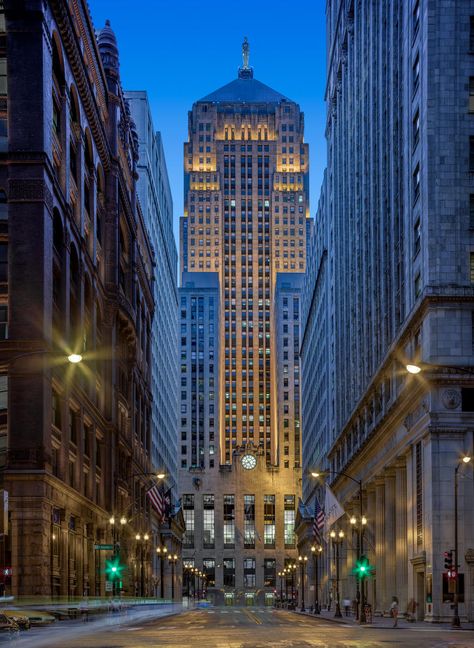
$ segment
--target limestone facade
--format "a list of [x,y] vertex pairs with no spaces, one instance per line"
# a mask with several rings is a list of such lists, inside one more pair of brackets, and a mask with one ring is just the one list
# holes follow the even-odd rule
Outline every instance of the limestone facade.
[[[417,618],[435,622],[450,620],[453,595],[444,566],[444,552],[454,548],[454,474],[464,455],[473,452],[472,414],[473,284],[473,248],[472,109],[468,91],[472,70],[474,4],[418,1],[389,3],[333,1],[327,3],[328,47],[327,108],[328,169],[315,229],[320,231],[319,251],[313,257],[316,268],[324,267],[322,294],[327,301],[326,317],[318,320],[313,295],[318,286],[313,274],[304,307],[304,340],[321,335],[325,349],[323,398],[328,401],[325,418],[314,418],[311,397],[303,407],[303,432],[312,451],[305,469],[317,464],[332,471],[329,480],[347,512],[358,512],[358,486],[340,472],[363,482],[363,508],[368,520],[364,535],[365,550],[375,570],[367,582],[367,597],[375,611],[387,610],[393,595],[398,596],[402,613],[412,598],[417,604]],[[473,494],[472,463],[459,468],[459,570],[464,579],[464,593],[460,605],[461,618],[473,619],[472,541],[474,520],[469,502]],[[355,597],[355,584],[352,569],[357,552],[347,517],[339,522],[346,532],[342,557],[342,596]],[[303,361],[303,392],[312,379],[311,363],[319,349],[316,345]],[[326,546],[327,599],[335,584],[330,576],[333,560]],[[309,480],[304,487],[306,502],[311,502],[320,485]],[[406,363],[422,363],[423,371],[415,376],[406,374]]]

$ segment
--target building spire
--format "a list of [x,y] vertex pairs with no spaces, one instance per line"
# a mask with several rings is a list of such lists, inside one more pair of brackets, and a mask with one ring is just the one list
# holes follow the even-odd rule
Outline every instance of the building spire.
[[244,69],[249,69],[249,64],[248,66],[249,60],[250,48],[247,37],[244,37],[244,40],[242,46],[243,70]]
[[253,68],[249,67],[249,62],[250,48],[247,37],[244,37],[244,40],[242,44],[242,53],[243,65],[239,69],[239,75],[238,73],[239,78],[253,78]]

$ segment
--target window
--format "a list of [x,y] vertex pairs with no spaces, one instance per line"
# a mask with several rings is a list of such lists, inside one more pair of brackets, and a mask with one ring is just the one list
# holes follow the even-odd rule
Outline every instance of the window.
[[470,194],[469,199],[469,229],[474,229],[474,194]]
[[264,587],[275,587],[276,583],[276,560],[272,558],[264,558]]
[[[412,180],[413,202],[414,204],[418,200],[420,193],[420,186],[421,182],[420,171],[420,164],[418,163],[415,168],[413,174]],[[473,159],[473,165],[474,163],[474,157]],[[474,141],[474,138],[470,138],[473,139]],[[474,150],[473,153],[474,156]]]
[[8,220],[8,212],[7,197],[5,191],[0,189],[0,220]]
[[235,558],[227,558],[223,560],[223,582],[224,586],[233,587],[235,586]]
[[469,171],[474,174],[474,136],[470,136],[469,141]]
[[474,283],[474,252],[471,252],[470,255],[470,281],[473,285]]
[[185,535],[183,541],[183,547],[188,548],[194,548],[194,524],[195,520],[194,501],[194,494],[183,494],[182,499],[182,503],[183,509],[184,519],[186,526],[186,530]]
[[413,149],[415,149],[419,141],[420,133],[420,113],[418,108],[413,119],[412,126]]
[[284,539],[286,548],[295,547],[295,535],[294,531],[295,521],[295,495],[284,495]]
[[[421,293],[421,276],[420,272],[418,272],[415,277],[414,284],[415,298],[418,298]],[[472,268],[472,263],[471,266]]]
[[414,226],[414,255],[417,255],[419,253],[421,246],[421,225],[420,218],[418,218]]
[[255,548],[255,495],[244,495],[244,548]]
[[224,495],[224,547],[228,547],[232,548],[235,544],[235,499],[234,495]]
[[5,375],[0,375],[0,411],[4,411],[7,410],[8,402],[8,377]]
[[203,548],[214,548],[215,538],[215,526],[214,503],[214,495],[203,495]]
[[208,559],[204,558],[203,561],[203,571],[206,576],[207,580],[207,587],[215,587],[215,559]]
[[5,304],[0,304],[0,339],[4,340],[8,338],[8,306]]
[[415,0],[413,7],[412,16],[413,33],[413,37],[414,39],[418,31],[420,23],[420,0]]
[[271,548],[275,546],[275,495],[264,495],[264,544],[265,548],[269,547]]
[[253,588],[256,586],[255,562],[255,558],[245,558],[243,562],[244,562],[243,567],[244,580],[243,581],[244,587]]
[[52,423],[56,428],[61,429],[61,415],[59,395],[53,391],[52,396]]
[[469,51],[474,54],[474,16],[470,16],[470,22],[469,43]]
[[0,243],[0,283],[6,283],[8,280],[8,243]]
[[420,57],[419,53],[417,53],[413,64],[412,75],[412,88],[413,94],[415,93],[418,87],[420,79]]
[[69,438],[71,442],[77,445],[77,439],[78,433],[77,435],[79,419],[78,415],[75,410],[70,409],[69,426]]

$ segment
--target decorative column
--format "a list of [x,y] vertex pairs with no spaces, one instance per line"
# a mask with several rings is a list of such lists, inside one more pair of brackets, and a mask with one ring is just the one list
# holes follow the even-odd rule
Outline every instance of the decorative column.
[[[367,486],[367,495],[366,514],[368,522],[364,534],[364,553],[369,559],[370,564],[375,566],[376,562],[375,557],[375,535],[376,513],[376,501],[375,486],[373,482]],[[367,602],[371,604],[373,610],[375,610],[374,589],[374,578],[365,579],[364,585],[365,589],[365,598]]]
[[396,555],[396,589],[399,600],[399,610],[405,611],[408,599],[408,557],[407,534],[407,492],[406,465],[403,459],[395,466],[395,485],[396,499],[395,503]]
[[376,589],[375,612],[383,612],[385,600],[385,505],[385,483],[383,479],[379,479],[376,483],[375,498],[375,555],[376,577]]
[[392,596],[398,596],[396,589],[396,488],[395,471],[390,470],[385,473],[385,567],[384,581],[385,585],[385,595],[383,601],[384,609],[389,610],[392,599]]

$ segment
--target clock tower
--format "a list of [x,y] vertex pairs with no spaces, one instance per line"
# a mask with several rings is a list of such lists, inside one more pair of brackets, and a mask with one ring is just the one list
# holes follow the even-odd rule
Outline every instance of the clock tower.
[[182,275],[180,298],[181,332],[181,445],[179,483],[187,529],[183,555],[209,574],[210,590],[218,604],[222,595],[251,597],[260,604],[273,594],[277,572],[285,566],[285,560],[295,555],[294,519],[301,486],[300,394],[299,389],[300,289],[306,266],[306,234],[310,226],[308,200],[308,147],[304,140],[304,116],[296,103],[256,79],[249,62],[250,47],[246,38],[242,48],[243,63],[236,79],[197,101],[189,114],[189,137],[184,148],[185,188],[184,214],[180,221],[180,255]]

